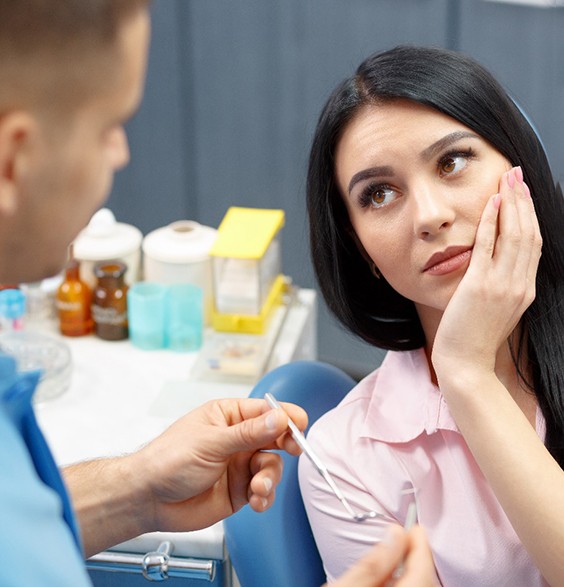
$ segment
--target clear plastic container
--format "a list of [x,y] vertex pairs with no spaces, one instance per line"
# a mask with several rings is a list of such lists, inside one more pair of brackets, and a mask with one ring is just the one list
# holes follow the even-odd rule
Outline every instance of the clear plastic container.
[[212,260],[213,296],[212,326],[217,331],[253,334],[263,334],[266,330],[276,306],[280,304],[284,288],[284,278],[281,272],[281,258],[280,231],[284,223],[284,210],[230,207],[220,225],[218,235],[210,252]]
[[234,381],[242,380],[256,381],[263,373],[270,350],[264,336],[258,336],[242,334],[220,333],[211,331],[194,367],[194,374],[196,378],[205,380]]
[[60,396],[69,388],[72,370],[72,360],[70,350],[66,343],[53,337],[35,332],[22,331],[18,332],[13,331],[0,333],[0,350],[11,356],[16,360],[19,372],[32,371],[40,369],[42,373],[34,398],[35,403]]

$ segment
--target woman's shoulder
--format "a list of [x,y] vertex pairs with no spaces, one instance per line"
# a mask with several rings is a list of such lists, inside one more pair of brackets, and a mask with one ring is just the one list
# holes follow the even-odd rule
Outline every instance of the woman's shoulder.
[[345,422],[350,422],[364,415],[369,404],[377,388],[377,384],[380,372],[388,360],[392,352],[388,352],[382,364],[358,382],[336,406],[321,416],[311,427],[310,434],[317,434],[325,429],[334,430],[337,423],[340,429]]
[[367,415],[369,415],[370,423],[369,430],[378,427],[379,420],[383,418],[387,420],[398,415],[398,410],[406,410],[406,405],[417,406],[425,401],[422,390],[431,386],[428,368],[423,350],[419,349],[412,351],[388,351],[381,365],[360,381],[343,399],[338,405],[320,417],[311,427],[309,434],[314,442],[331,439],[340,445],[352,443],[358,435],[367,431]]
[[368,405],[377,387],[377,383],[380,371],[382,367],[381,365],[359,381],[336,406],[321,416],[313,426],[322,426],[334,420],[342,420],[343,416],[351,417],[358,413],[363,413],[363,408]]

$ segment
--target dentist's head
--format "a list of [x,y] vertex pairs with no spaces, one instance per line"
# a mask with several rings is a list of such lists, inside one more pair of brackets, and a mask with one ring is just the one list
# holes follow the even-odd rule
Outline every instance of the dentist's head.
[[136,111],[142,95],[149,37],[148,0],[66,0],[60,3],[41,0],[1,0],[0,5],[0,109],[0,250],[0,282],[34,281],[58,272],[65,259],[67,246],[109,194],[114,173],[128,162],[129,152],[123,124]]

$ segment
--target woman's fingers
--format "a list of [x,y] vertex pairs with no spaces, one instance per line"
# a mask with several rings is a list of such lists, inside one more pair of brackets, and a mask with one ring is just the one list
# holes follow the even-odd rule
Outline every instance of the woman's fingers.
[[519,212],[519,217],[522,234],[522,245],[529,254],[523,256],[523,266],[517,270],[527,277],[526,278],[528,285],[529,304],[534,299],[536,276],[542,248],[542,240],[540,229],[533,202],[528,186],[523,182],[520,187],[520,192],[517,197],[517,205]]
[[509,294],[514,299],[519,318],[534,299],[536,290],[535,283],[542,242],[538,222],[528,187],[524,182],[521,169],[517,167],[507,173],[504,180],[507,185],[505,192],[500,215],[500,235],[498,241],[499,250],[494,259],[501,279],[505,279],[509,287]]
[[483,277],[490,266],[495,251],[498,231],[498,220],[501,202],[501,193],[490,197],[485,207],[480,221],[477,228],[476,236],[470,264],[468,272],[476,277]]
[[515,278],[523,283],[531,268],[536,272],[536,263],[539,251],[535,244],[540,236],[536,216],[528,188],[524,182],[521,170],[518,166],[505,174],[501,181],[500,192],[502,196],[502,203],[499,222],[500,228],[497,246],[497,253],[494,259],[501,276],[508,279]]
[[534,285],[542,241],[538,223],[528,187],[524,182],[521,170],[518,166],[503,174],[500,183],[500,192],[490,198],[485,207],[477,230],[475,244],[469,269],[471,278],[487,284],[487,279],[491,279],[492,292],[498,291],[499,295],[505,295],[508,291],[520,306],[522,302],[527,307],[534,297]]

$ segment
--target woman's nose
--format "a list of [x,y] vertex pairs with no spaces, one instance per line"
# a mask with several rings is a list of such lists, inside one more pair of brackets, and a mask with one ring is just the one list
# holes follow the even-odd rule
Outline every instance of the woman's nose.
[[413,193],[412,199],[414,231],[418,238],[427,238],[436,234],[451,225],[454,220],[455,214],[452,204],[449,200],[448,195],[443,193],[435,187],[425,184],[420,184]]

